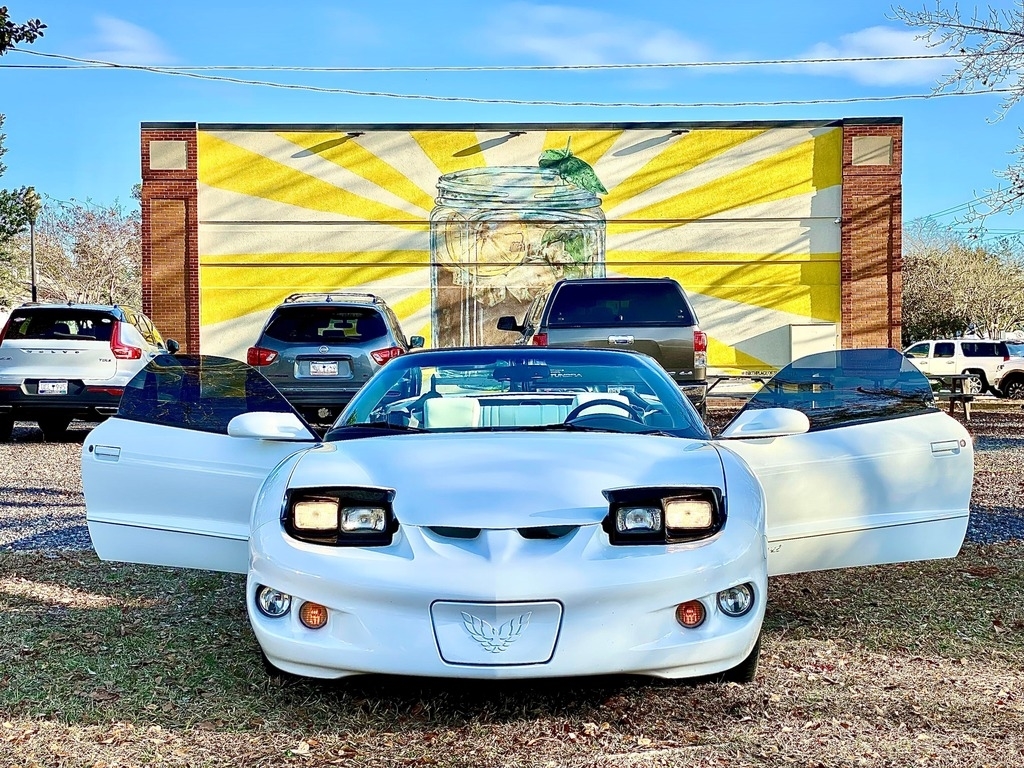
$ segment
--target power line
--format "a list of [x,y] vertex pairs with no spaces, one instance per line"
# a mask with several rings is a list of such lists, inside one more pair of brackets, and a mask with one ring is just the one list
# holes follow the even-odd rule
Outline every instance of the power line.
[[453,103],[524,106],[615,108],[713,108],[798,106],[888,102],[931,99],[954,96],[1015,93],[1015,89],[1010,88],[979,91],[950,91],[934,93],[831,98],[720,102],[615,102],[569,101],[473,97],[406,93],[338,88],[211,75],[187,71],[173,70],[160,66],[125,64],[82,59],[56,54],[41,54],[37,52],[19,51],[48,57],[78,61],[113,69],[118,69],[232,84],[353,96]]
[[984,204],[989,200],[1007,191],[1005,188],[999,188],[961,204],[920,217],[926,219],[931,219],[950,215],[971,209],[975,204]]
[[[152,68],[170,72],[199,71],[250,71],[375,73],[553,71],[689,68],[709,68],[767,66],[789,66],[957,59],[960,54],[948,53],[881,56],[835,57],[752,60],[681,62],[655,62],[527,65],[411,66],[365,67],[323,67],[268,65],[153,65]],[[123,64],[12,47],[11,51],[47,58],[55,58],[79,63],[81,68],[102,68],[144,66]],[[57,65],[0,65],[12,68],[76,68]]]

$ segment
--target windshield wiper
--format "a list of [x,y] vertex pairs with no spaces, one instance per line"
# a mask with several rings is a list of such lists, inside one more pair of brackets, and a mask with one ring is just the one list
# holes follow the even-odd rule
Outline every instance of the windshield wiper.
[[329,442],[338,440],[356,438],[371,437],[384,435],[390,432],[421,433],[429,431],[419,427],[382,421],[373,421],[341,425],[334,427],[327,432],[324,439]]

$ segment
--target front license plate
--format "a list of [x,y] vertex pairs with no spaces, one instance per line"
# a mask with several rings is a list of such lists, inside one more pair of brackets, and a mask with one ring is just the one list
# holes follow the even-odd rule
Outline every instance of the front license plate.
[[66,395],[68,392],[68,381],[39,381],[37,393],[40,395]]
[[337,362],[310,362],[310,375],[315,376],[338,376],[338,366]]

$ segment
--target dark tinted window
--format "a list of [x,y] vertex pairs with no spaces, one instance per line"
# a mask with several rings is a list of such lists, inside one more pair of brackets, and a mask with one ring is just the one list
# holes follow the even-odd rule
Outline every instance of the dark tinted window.
[[10,324],[5,338],[13,340],[24,339],[86,340],[109,341],[116,318],[111,314],[100,311],[61,307],[49,308],[16,309],[11,315]]
[[286,400],[259,372],[236,360],[209,356],[182,356],[160,355],[153,360],[129,382],[124,391],[117,416],[121,418],[226,435],[228,422],[237,415],[252,411],[277,412],[294,412]]
[[935,410],[933,394],[928,380],[914,365],[894,349],[858,349],[814,354],[798,360],[781,370],[748,402],[747,409],[780,407],[799,410],[808,416],[813,431],[864,422],[914,415]]
[[984,341],[978,342],[968,341],[964,341],[960,344],[965,357],[1002,357],[1008,354],[1005,346],[1002,342]]
[[372,308],[350,307],[323,307],[297,306],[278,309],[263,335],[281,342],[308,344],[357,344],[386,336],[387,326],[384,319],[378,311]]
[[590,327],[644,325],[653,326],[694,326],[693,315],[678,286],[672,282],[638,282],[611,279],[603,282],[568,282],[561,285],[553,299],[547,322],[550,327]]
[[951,342],[944,342],[935,344],[933,357],[938,358],[949,358],[954,356],[955,352],[955,345]]

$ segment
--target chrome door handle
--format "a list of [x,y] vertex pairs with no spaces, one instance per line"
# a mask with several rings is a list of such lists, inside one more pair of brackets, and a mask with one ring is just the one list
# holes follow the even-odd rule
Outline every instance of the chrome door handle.
[[621,344],[626,345],[634,343],[634,335],[610,335],[608,338],[608,342],[612,344]]

